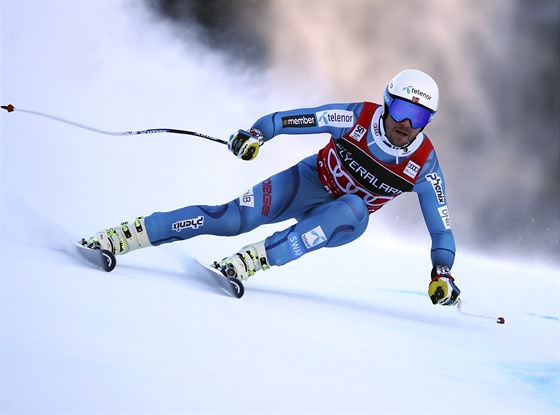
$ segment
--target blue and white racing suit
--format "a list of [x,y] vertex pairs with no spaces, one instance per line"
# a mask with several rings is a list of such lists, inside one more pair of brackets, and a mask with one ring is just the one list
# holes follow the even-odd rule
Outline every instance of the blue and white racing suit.
[[352,241],[362,235],[368,225],[369,215],[403,192],[417,192],[423,216],[432,240],[431,257],[433,265],[453,266],[455,254],[455,244],[449,221],[444,179],[435,151],[428,137],[422,132],[405,148],[394,148],[384,135],[381,106],[368,102],[357,103],[331,104],[316,107],[277,112],[260,118],[251,128],[260,130],[267,141],[281,134],[310,134],[327,133],[331,135],[330,143],[318,153],[305,158],[295,165],[259,183],[240,197],[225,204],[216,206],[195,205],[164,213],[157,212],[145,218],[145,225],[151,244],[156,245],[192,238],[202,234],[232,236],[251,231],[261,225],[295,219],[297,223],[266,238],[265,245],[269,265],[283,265],[309,252],[325,247],[336,247]]

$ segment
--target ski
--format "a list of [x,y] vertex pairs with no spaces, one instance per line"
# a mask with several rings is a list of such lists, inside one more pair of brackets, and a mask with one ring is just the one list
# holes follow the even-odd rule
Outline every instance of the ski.
[[[115,267],[117,262],[114,254],[107,250],[90,248],[84,244],[84,241],[74,242],[77,250],[83,258],[84,258],[90,263],[108,272],[112,271]],[[222,289],[230,295],[237,298],[241,298],[244,293],[244,287],[241,281],[235,278],[225,276],[217,269],[211,265],[208,265],[198,260],[196,260],[204,272],[217,282]]]
[[207,271],[207,274],[211,277],[229,294],[237,298],[241,298],[244,293],[244,286],[242,282],[238,279],[232,277],[228,277],[222,274],[220,270],[215,267],[211,265],[208,265],[198,260],[196,262],[203,268]]
[[93,249],[88,247],[81,242],[83,241],[79,241],[74,243],[80,255],[92,264],[101,268],[107,272],[111,271],[115,268],[116,264],[116,259],[113,253],[107,250],[101,249]]

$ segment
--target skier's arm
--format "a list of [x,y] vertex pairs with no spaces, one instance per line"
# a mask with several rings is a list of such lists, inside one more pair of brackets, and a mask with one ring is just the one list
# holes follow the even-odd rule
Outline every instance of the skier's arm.
[[434,150],[432,152],[420,173],[417,181],[414,190],[418,195],[421,209],[427,227],[432,240],[431,251],[432,266],[440,265],[452,268],[455,256],[455,244],[453,234],[451,230],[445,188],[445,181]]
[[431,255],[432,264],[431,279],[428,289],[428,294],[433,304],[448,305],[455,305],[461,292],[455,284],[454,279],[451,275],[451,268],[454,262],[455,254],[455,244],[450,225],[444,179],[435,152],[432,151],[417,180],[414,190],[418,195],[422,212],[432,240]]
[[314,134],[327,133],[337,137],[342,136],[349,128],[353,126],[364,103],[338,103],[336,104],[329,104],[311,108],[303,108],[285,111],[281,111],[266,115],[257,120],[250,129],[257,129],[263,134],[265,142],[280,134]]
[[252,160],[257,156],[260,146],[277,135],[282,134],[309,134],[328,133],[337,138],[341,137],[347,130],[353,126],[364,103],[355,103],[351,104],[329,104],[317,107],[297,109],[277,112],[263,116],[247,131],[241,130],[230,136],[227,148],[239,158],[247,161]]

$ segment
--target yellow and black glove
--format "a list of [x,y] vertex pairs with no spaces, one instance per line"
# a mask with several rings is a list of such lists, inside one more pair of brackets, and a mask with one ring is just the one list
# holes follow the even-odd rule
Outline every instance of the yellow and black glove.
[[252,129],[248,131],[240,130],[235,134],[231,135],[228,142],[228,149],[239,158],[243,160],[248,161],[255,159],[257,157],[260,146],[264,143],[263,134],[259,131],[255,129]]
[[431,300],[434,305],[439,304],[441,305],[452,306],[456,304],[459,298],[460,292],[459,288],[454,284],[454,279],[450,274],[450,269],[446,266],[438,265],[433,267],[431,274],[431,281],[428,290],[428,294]]

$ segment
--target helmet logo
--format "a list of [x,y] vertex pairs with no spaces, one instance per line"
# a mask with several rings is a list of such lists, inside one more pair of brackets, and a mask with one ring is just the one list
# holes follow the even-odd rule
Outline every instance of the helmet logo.
[[404,92],[405,90],[407,94],[415,94],[425,98],[428,100],[431,100],[431,96],[424,92],[420,90],[415,88],[411,85],[403,88],[402,89]]

